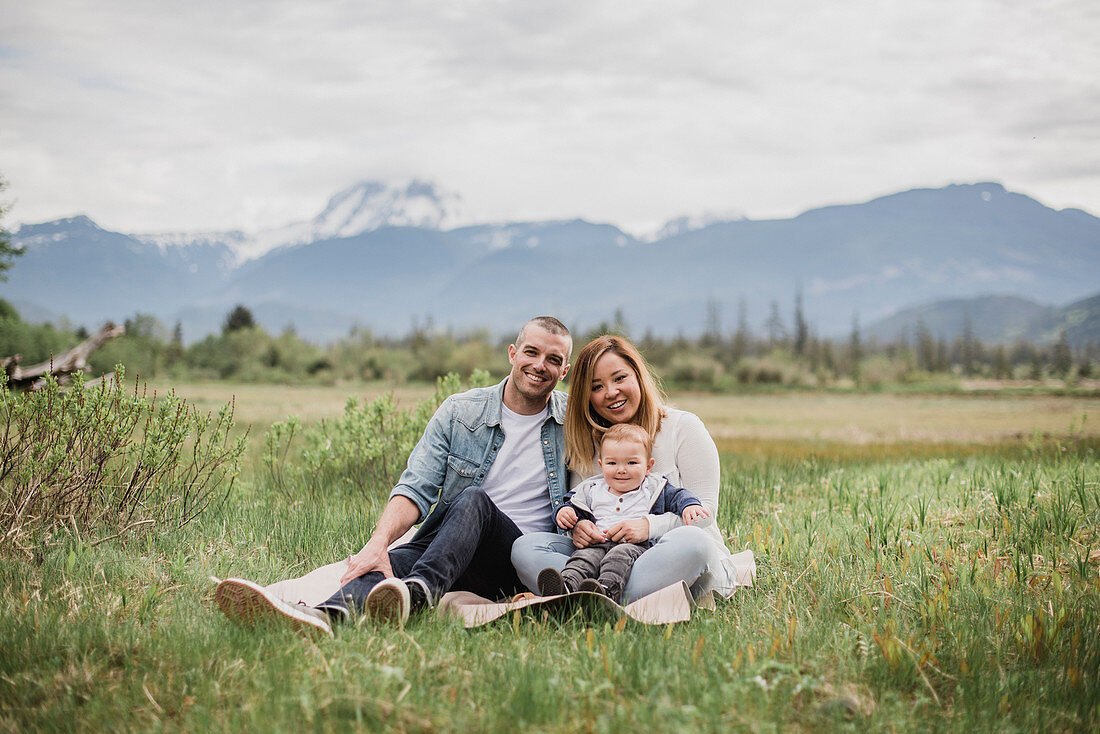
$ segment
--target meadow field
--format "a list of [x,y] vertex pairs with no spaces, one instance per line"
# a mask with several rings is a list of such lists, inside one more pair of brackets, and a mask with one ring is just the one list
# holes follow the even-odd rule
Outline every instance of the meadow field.
[[[1100,398],[1045,395],[911,395],[799,392],[758,395],[673,394],[672,403],[700,414],[720,446],[724,472],[719,524],[733,550],[753,549],[758,565],[756,585],[686,622],[665,627],[519,614],[470,632],[453,620],[422,615],[401,631],[369,623],[338,628],[334,639],[308,640],[281,628],[239,629],[217,612],[209,577],[243,576],[267,584],[356,552],[368,536],[389,488],[295,483],[293,471],[276,477],[264,461],[264,436],[291,414],[306,427],[339,417],[352,393],[369,400],[390,390],[378,384],[325,388],[194,383],[175,387],[204,411],[234,399],[238,433],[251,424],[242,470],[228,498],[176,531],[160,528],[113,537],[57,530],[0,558],[0,731],[261,730],[525,731],[554,732],[797,730],[1096,730],[1100,718]],[[431,387],[402,387],[393,396],[402,410],[431,395]]]

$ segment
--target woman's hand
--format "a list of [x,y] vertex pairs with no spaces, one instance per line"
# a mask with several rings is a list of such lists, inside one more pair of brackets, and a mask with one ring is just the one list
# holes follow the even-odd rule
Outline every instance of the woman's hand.
[[608,539],[615,542],[626,543],[638,543],[643,542],[649,539],[649,523],[645,517],[636,519],[623,521],[609,528],[606,534]]
[[692,525],[709,517],[709,513],[700,505],[692,505],[684,509],[682,516],[684,523],[688,525]]
[[559,527],[563,529],[572,529],[576,524],[578,520],[577,514],[573,507],[565,504],[558,512],[556,516],[556,522]]
[[576,522],[572,531],[573,544],[578,548],[585,548],[594,544],[606,542],[607,539],[594,523],[589,520],[582,519]]

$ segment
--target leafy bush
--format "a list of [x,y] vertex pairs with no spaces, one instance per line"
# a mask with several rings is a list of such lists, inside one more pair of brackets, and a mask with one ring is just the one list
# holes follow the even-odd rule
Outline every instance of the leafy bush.
[[816,384],[816,378],[804,365],[788,358],[774,356],[742,359],[738,364],[735,373],[737,382],[743,385],[773,385],[796,386],[812,386]]
[[725,375],[725,367],[715,358],[705,354],[681,354],[673,357],[663,373],[665,383],[711,389],[720,385]]
[[105,374],[111,372],[115,365],[123,364],[128,372],[141,380],[155,378],[164,365],[166,348],[167,332],[163,325],[152,315],[139,313],[124,321],[125,332],[121,336],[105,343],[89,356],[89,365],[93,374]]
[[142,526],[157,525],[180,528],[230,492],[245,445],[245,437],[229,440],[234,418],[232,404],[224,406],[216,416],[202,415],[173,392],[159,399],[134,388],[132,392],[121,387],[125,369],[117,367],[117,380],[87,386],[81,372],[64,392],[50,376],[43,391],[16,394],[0,379],[0,526],[4,533],[0,546],[26,548],[25,540],[34,540],[62,525],[81,533],[104,531],[118,535]]
[[21,354],[23,367],[46,361],[54,354],[58,354],[72,347],[80,341],[74,334],[56,328],[49,324],[41,325],[24,322],[9,305],[3,302],[8,307],[0,310],[0,358]]
[[[438,378],[434,396],[418,403],[412,410],[399,410],[392,393],[363,404],[354,396],[348,399],[343,415],[333,420],[324,420],[303,430],[297,417],[273,424],[266,434],[263,461],[273,486],[290,499],[314,499],[329,489],[367,493],[368,499],[385,498],[406,465],[408,456],[419,439],[432,415],[445,398],[463,388],[457,373]],[[475,369],[470,378],[470,387],[493,384],[489,372]],[[297,435],[301,435],[302,446],[296,460],[288,465],[287,457],[292,454],[291,445]]]
[[879,387],[889,384],[897,384],[905,381],[909,368],[905,363],[897,359],[891,359],[885,355],[872,355],[864,360],[861,366],[861,381],[871,387]]

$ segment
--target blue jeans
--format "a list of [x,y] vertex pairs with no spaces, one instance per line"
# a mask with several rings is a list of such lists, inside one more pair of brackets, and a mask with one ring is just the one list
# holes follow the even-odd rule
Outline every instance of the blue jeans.
[[[627,604],[682,580],[692,586],[705,572],[712,545],[704,530],[693,526],[681,526],[673,529],[664,535],[636,561],[622,595],[622,603]],[[575,549],[572,540],[567,536],[546,532],[523,535],[512,546],[511,559],[519,578],[532,591],[537,593],[537,576],[542,569],[551,567],[561,571]]]
[[[426,582],[432,604],[451,589],[469,591],[493,600],[511,596],[524,589],[509,559],[510,549],[522,533],[514,522],[504,514],[480,488],[469,488],[452,502],[441,523],[429,535],[389,550],[389,557],[394,576],[404,579],[416,578]],[[385,577],[381,572],[373,571],[349,581],[318,608],[362,610],[367,594]]]

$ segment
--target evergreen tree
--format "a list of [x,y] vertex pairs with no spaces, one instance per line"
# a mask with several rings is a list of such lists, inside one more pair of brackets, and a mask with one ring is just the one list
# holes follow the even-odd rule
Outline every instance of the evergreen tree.
[[935,354],[934,371],[939,372],[947,372],[950,366],[949,351],[947,342],[945,338],[941,336],[937,341]]
[[243,329],[254,328],[256,325],[254,318],[250,310],[242,304],[238,304],[227,316],[223,325],[223,334],[226,334]]
[[738,320],[737,330],[735,333],[732,346],[732,358],[731,362],[735,363],[745,356],[748,349],[751,336],[747,313],[747,305],[744,297],[739,299],[738,308]]
[[614,321],[612,326],[611,333],[617,334],[625,339],[630,339],[628,327],[623,310],[621,307],[615,309],[613,316]]
[[836,374],[836,359],[834,355],[832,342],[828,340],[820,340],[820,362],[824,369],[831,375]]
[[[23,249],[12,245],[10,233],[0,224],[0,281],[5,281],[7,278],[5,271],[11,268],[13,259],[17,256],[23,254]],[[2,201],[0,201],[0,220],[6,212]],[[0,192],[1,194],[7,185],[3,179],[0,179]]]
[[171,339],[165,351],[165,359],[166,363],[171,364],[175,363],[182,358],[184,352],[182,323],[177,320],[172,331]]
[[722,341],[721,322],[721,302],[717,299],[713,297],[707,299],[705,310],[705,320],[704,331],[700,343],[701,346],[707,348],[720,346]]
[[993,376],[997,379],[1008,379],[1012,377],[1012,366],[1009,360],[1006,349],[1003,345],[998,345],[994,351],[993,360]]
[[981,346],[974,332],[971,316],[968,311],[964,316],[963,328],[959,340],[959,360],[964,374],[968,376],[974,375],[977,371],[977,363],[980,356]]
[[1065,378],[1073,368],[1072,354],[1065,329],[1061,329],[1058,340],[1053,346],[1052,366],[1053,372],[1060,377]]
[[924,321],[922,319],[917,321],[916,332],[917,365],[919,369],[929,372],[933,372],[937,369],[936,346],[936,342]]
[[775,346],[785,341],[787,336],[786,327],[780,314],[779,306],[777,301],[771,301],[769,316],[764,325],[771,346]]
[[794,353],[798,356],[802,356],[806,353],[807,341],[809,337],[809,329],[804,317],[803,308],[803,303],[801,286],[796,291],[794,316],[793,337],[793,343]]
[[1043,356],[1039,349],[1035,349],[1032,354],[1029,374],[1029,378],[1033,380],[1041,380],[1043,377]]
[[850,375],[855,382],[859,384],[861,376],[860,364],[863,357],[863,352],[859,322],[858,313],[853,314],[852,329],[849,339],[848,352],[848,357],[850,365]]

